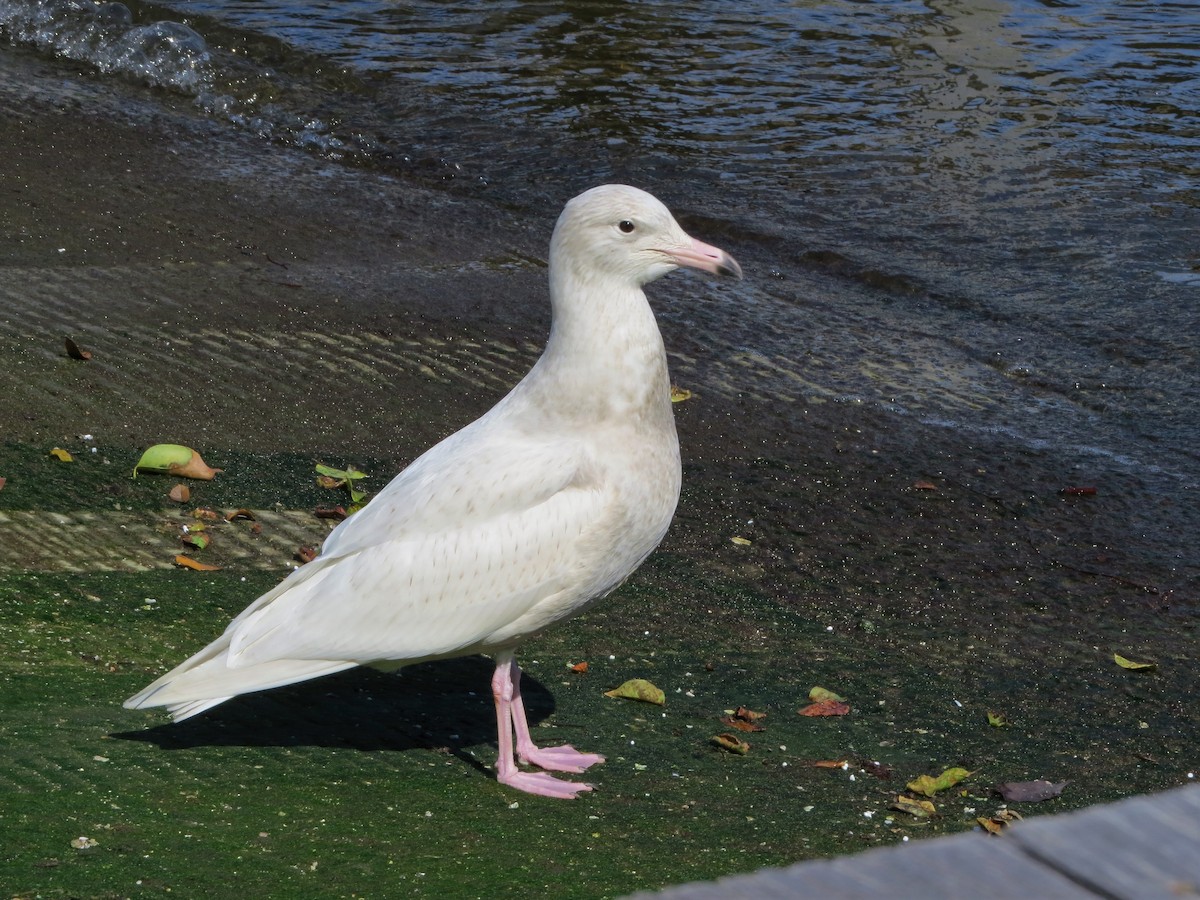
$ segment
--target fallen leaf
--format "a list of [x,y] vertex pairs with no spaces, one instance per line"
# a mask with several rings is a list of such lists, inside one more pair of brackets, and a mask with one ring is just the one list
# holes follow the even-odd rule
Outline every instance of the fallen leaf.
[[720,718],[721,722],[742,732],[760,732],[765,730],[763,726],[758,723],[768,714],[751,710],[743,706],[739,706],[736,710]]
[[989,818],[981,817],[977,817],[976,820],[978,824],[991,834],[996,835],[1000,834],[1005,826],[1002,823],[996,822]]
[[200,480],[211,480],[223,470],[208,466],[197,451],[181,445],[167,444],[156,444],[147,449],[134,467],[132,476],[136,478],[139,471],[145,471],[168,474]]
[[944,770],[937,778],[927,775],[921,775],[912,781],[908,782],[906,786],[908,790],[931,797],[937,792],[952,787],[971,775],[972,773],[965,769],[956,767]]
[[665,702],[665,693],[646,679],[630,679],[615,689],[605,692],[605,696],[617,698],[638,700],[663,706]]
[[91,351],[83,350],[70,338],[65,338],[65,348],[68,356],[73,359],[77,360],[86,361],[91,359],[93,355]]
[[346,483],[343,479],[339,479],[326,475],[317,475],[316,482],[318,486],[327,489],[339,488]]
[[827,689],[815,685],[810,691],[808,697],[809,701],[817,702],[829,700],[845,702],[845,698]]
[[6,478],[1,476],[0,477],[0,490],[2,490],[6,483]]
[[194,547],[200,550],[206,549],[212,539],[207,534],[201,533],[190,532],[181,536],[181,542],[186,545]]
[[181,483],[174,486],[169,493],[169,498],[173,501],[179,503],[185,503],[189,501],[190,497],[190,487]]
[[242,519],[254,521],[256,518],[252,510],[241,508],[229,512],[225,514],[224,519],[229,522]]
[[571,671],[582,675],[588,671],[589,665],[586,661],[569,665]]
[[1063,496],[1092,496],[1097,494],[1097,488],[1093,486],[1070,486],[1059,489],[1059,494]]
[[319,555],[319,551],[314,547],[305,545],[300,547],[293,556],[302,563],[309,563]]
[[314,514],[319,518],[343,520],[349,516],[344,507],[338,506],[333,508],[325,507],[319,507],[314,510]]
[[339,482],[344,481],[352,481],[367,477],[366,473],[356,469],[352,465],[343,470],[338,469],[318,463],[315,467],[316,471],[321,475],[332,478]]
[[98,845],[97,841],[89,837],[81,836],[74,839],[70,842],[71,846],[75,849],[80,850],[90,849]]
[[931,482],[922,480],[918,480],[913,485],[914,489],[929,491],[934,491],[938,490],[938,486]]
[[749,751],[750,747],[749,743],[732,734],[719,734],[710,739],[711,743],[722,749],[735,754],[744,755]]
[[891,766],[878,761],[867,760],[860,760],[859,765],[866,773],[882,780],[891,780],[893,773]]
[[849,766],[849,760],[820,760],[812,762],[811,765],[815,767],[826,768],[832,768],[844,769]]
[[1136,662],[1114,653],[1114,660],[1116,664],[1123,668],[1134,671],[1142,671],[1155,669],[1158,664],[1151,662]]
[[823,700],[811,704],[798,710],[798,715],[810,717],[822,717],[847,715],[850,711],[849,705],[843,702],[834,700]]
[[198,571],[218,571],[221,567],[200,562],[183,555],[177,555],[174,559],[175,564],[178,566]]
[[63,462],[72,462],[74,457],[66,450],[55,446],[48,454]]
[[743,537],[739,536],[731,536],[731,542],[739,546],[748,546],[752,545],[752,541]]
[[930,801],[913,798],[903,795],[899,795],[889,808],[903,812],[918,818],[925,819],[936,815],[936,806]]
[[761,732],[765,730],[764,727],[753,722],[748,721],[731,716],[725,716],[720,718],[721,722],[737,730],[745,732]]
[[690,390],[684,389],[672,384],[670,394],[672,403],[678,403],[683,402],[691,398],[692,394]]
[[193,510],[192,514],[195,519],[207,521],[215,521],[220,518],[219,514],[210,508],[202,507]]
[[989,710],[987,713],[987,720],[989,725],[995,727],[1003,727],[1008,726],[1009,723],[1005,716],[999,713]]
[[1065,780],[1055,783],[1041,779],[1023,782],[1005,782],[994,785],[993,790],[997,793],[1007,802],[1038,802],[1059,797],[1069,782]]

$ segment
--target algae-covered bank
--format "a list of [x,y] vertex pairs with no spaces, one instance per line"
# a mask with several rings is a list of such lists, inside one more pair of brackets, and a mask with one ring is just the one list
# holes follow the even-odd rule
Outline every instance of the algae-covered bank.
[[[698,168],[685,190],[678,170],[595,167],[578,179],[668,180],[682,222],[736,254],[748,280],[719,285],[682,275],[652,287],[676,383],[691,395],[675,406],[685,463],[680,512],[662,548],[608,601],[523,648],[535,734],[605,753],[592,793],[571,803],[531,797],[496,786],[488,660],[473,658],[417,666],[398,675],[361,670],[232,701],[180,726],[120,702],[212,638],[250,601],[277,582],[331,527],[315,510],[348,503],[347,488],[318,486],[315,465],[359,469],[370,492],[424,449],[489,408],[535,360],[548,327],[544,259],[562,184],[495,191],[443,179],[443,169],[352,164],[215,120],[172,92],[107,80],[25,48],[0,49],[0,211],[0,636],[0,883],[13,897],[604,897],[978,827],[1003,807],[996,782],[1068,782],[1058,798],[1009,806],[1028,817],[1187,783],[1197,766],[1195,459],[1174,437],[1135,455],[1086,438],[1129,426],[1117,385],[1059,392],[1052,365],[947,334],[976,312],[966,297],[908,281],[844,244],[792,243],[722,201],[721,178]],[[148,445],[193,446],[219,474],[178,503],[168,495],[178,478],[131,471]],[[634,677],[663,690],[663,705],[604,696]],[[842,715],[799,715],[817,686],[843,697]],[[962,768],[966,779],[925,799],[908,782]],[[932,815],[897,809],[900,795],[931,801]],[[1016,314],[990,320],[1006,336],[1027,327]],[[1152,371],[1151,348],[1127,346]],[[1028,325],[1030,343],[1054,329]],[[180,554],[214,569],[175,564]]]

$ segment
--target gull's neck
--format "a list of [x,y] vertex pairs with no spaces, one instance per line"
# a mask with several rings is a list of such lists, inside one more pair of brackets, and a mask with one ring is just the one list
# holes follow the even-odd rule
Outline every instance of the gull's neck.
[[[550,275],[552,325],[546,349],[523,386],[536,388],[534,400],[565,418],[597,422],[619,418],[660,428],[670,417],[670,386],[663,341],[652,311],[641,288],[633,282],[605,277],[579,265],[559,264],[552,256]],[[541,385],[551,385],[561,396],[542,396]]]

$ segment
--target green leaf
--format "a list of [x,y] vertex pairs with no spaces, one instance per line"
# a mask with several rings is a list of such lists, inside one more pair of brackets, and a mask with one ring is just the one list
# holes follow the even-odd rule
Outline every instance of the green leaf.
[[1120,667],[1134,671],[1142,671],[1155,669],[1158,664],[1150,662],[1136,662],[1114,653],[1114,660]]
[[922,775],[910,782],[906,786],[908,790],[931,797],[937,792],[952,787],[971,775],[971,771],[961,768],[950,768],[935,778],[928,775]]
[[846,702],[844,698],[829,690],[818,686],[811,689],[809,693],[809,699],[814,702],[819,702],[829,700],[840,702]]
[[630,679],[615,689],[605,692],[605,696],[624,699],[630,699],[662,705],[665,703],[665,695],[663,691],[645,679]]

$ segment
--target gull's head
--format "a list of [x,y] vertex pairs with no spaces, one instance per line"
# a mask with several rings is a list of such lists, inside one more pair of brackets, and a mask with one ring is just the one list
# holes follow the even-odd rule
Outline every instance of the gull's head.
[[665,205],[648,193],[634,187],[613,184],[593,188],[569,201],[558,220],[551,243],[551,267],[568,267],[581,277],[613,279],[641,286],[679,267],[693,267],[713,274],[741,277],[741,267],[728,253],[690,237],[679,225]]

